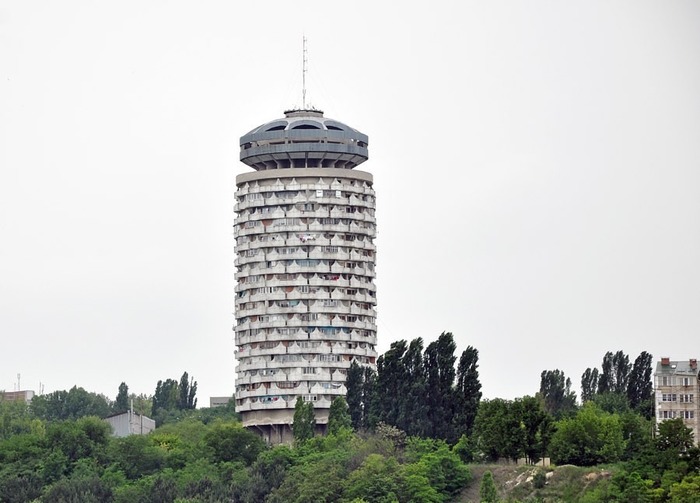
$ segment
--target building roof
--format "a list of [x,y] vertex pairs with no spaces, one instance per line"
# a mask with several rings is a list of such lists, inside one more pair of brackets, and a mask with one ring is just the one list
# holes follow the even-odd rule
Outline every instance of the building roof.
[[288,168],[326,167],[351,169],[368,159],[368,136],[341,122],[323,116],[323,112],[319,110],[287,110],[284,117],[263,124],[255,128],[240,138],[240,160],[256,170]]
[[243,138],[259,133],[279,131],[300,130],[309,130],[342,131],[354,133],[356,138],[367,142],[367,136],[361,133],[357,130],[339,121],[329,118],[325,118],[321,110],[310,109],[302,110],[285,110],[285,117],[268,122],[261,125],[248,132]]
[[656,374],[671,373],[675,374],[698,375],[697,360],[691,359],[690,360],[674,361],[663,359],[657,363],[656,370]]

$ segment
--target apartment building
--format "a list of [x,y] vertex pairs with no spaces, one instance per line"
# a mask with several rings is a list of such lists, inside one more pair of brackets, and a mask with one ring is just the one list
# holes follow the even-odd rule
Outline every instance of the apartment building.
[[700,377],[696,358],[682,361],[673,361],[664,356],[657,364],[654,376],[656,414],[657,424],[665,420],[679,418],[683,420],[686,426],[692,429],[696,443],[700,442],[700,410],[699,406],[700,400]]

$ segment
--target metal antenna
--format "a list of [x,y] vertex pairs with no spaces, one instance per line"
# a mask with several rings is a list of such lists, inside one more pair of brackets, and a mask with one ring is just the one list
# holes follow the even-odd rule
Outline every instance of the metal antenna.
[[306,42],[307,40],[305,36],[303,36],[303,54],[302,77],[302,109],[306,110],[306,82],[307,64],[308,60],[307,57],[307,53]]

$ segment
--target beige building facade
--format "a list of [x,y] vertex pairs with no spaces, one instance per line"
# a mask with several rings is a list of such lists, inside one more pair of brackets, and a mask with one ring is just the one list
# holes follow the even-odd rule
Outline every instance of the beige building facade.
[[696,358],[680,361],[673,361],[665,357],[657,364],[654,376],[656,414],[657,424],[668,419],[682,419],[685,425],[693,431],[696,444],[700,443],[700,409],[699,405],[700,393],[700,377]]
[[285,112],[285,117],[260,126],[241,138],[241,160],[256,171],[237,176],[234,235],[236,240],[235,338],[237,363],[236,410],[241,414],[244,425],[255,429],[270,443],[289,442],[292,438],[291,427],[297,398],[313,403],[320,430],[327,422],[329,409],[334,397],[345,396],[347,371],[353,361],[369,366],[376,365],[376,357],[375,218],[375,197],[372,174],[353,169],[368,158],[367,136],[344,124],[327,118],[319,110],[294,110]]

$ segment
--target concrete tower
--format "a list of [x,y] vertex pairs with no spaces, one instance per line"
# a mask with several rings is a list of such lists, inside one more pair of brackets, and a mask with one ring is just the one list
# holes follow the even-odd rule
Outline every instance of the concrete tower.
[[375,213],[375,197],[372,174],[352,169],[368,159],[368,137],[343,123],[326,118],[317,110],[290,110],[283,118],[261,125],[242,137],[240,160],[256,171],[237,176],[235,235],[237,256],[236,267],[235,341],[237,348],[236,406],[245,426],[256,428],[271,443],[290,441],[296,397],[313,402],[318,426],[325,428],[331,403],[335,397],[345,395],[347,370],[353,361],[373,367],[376,363]]

